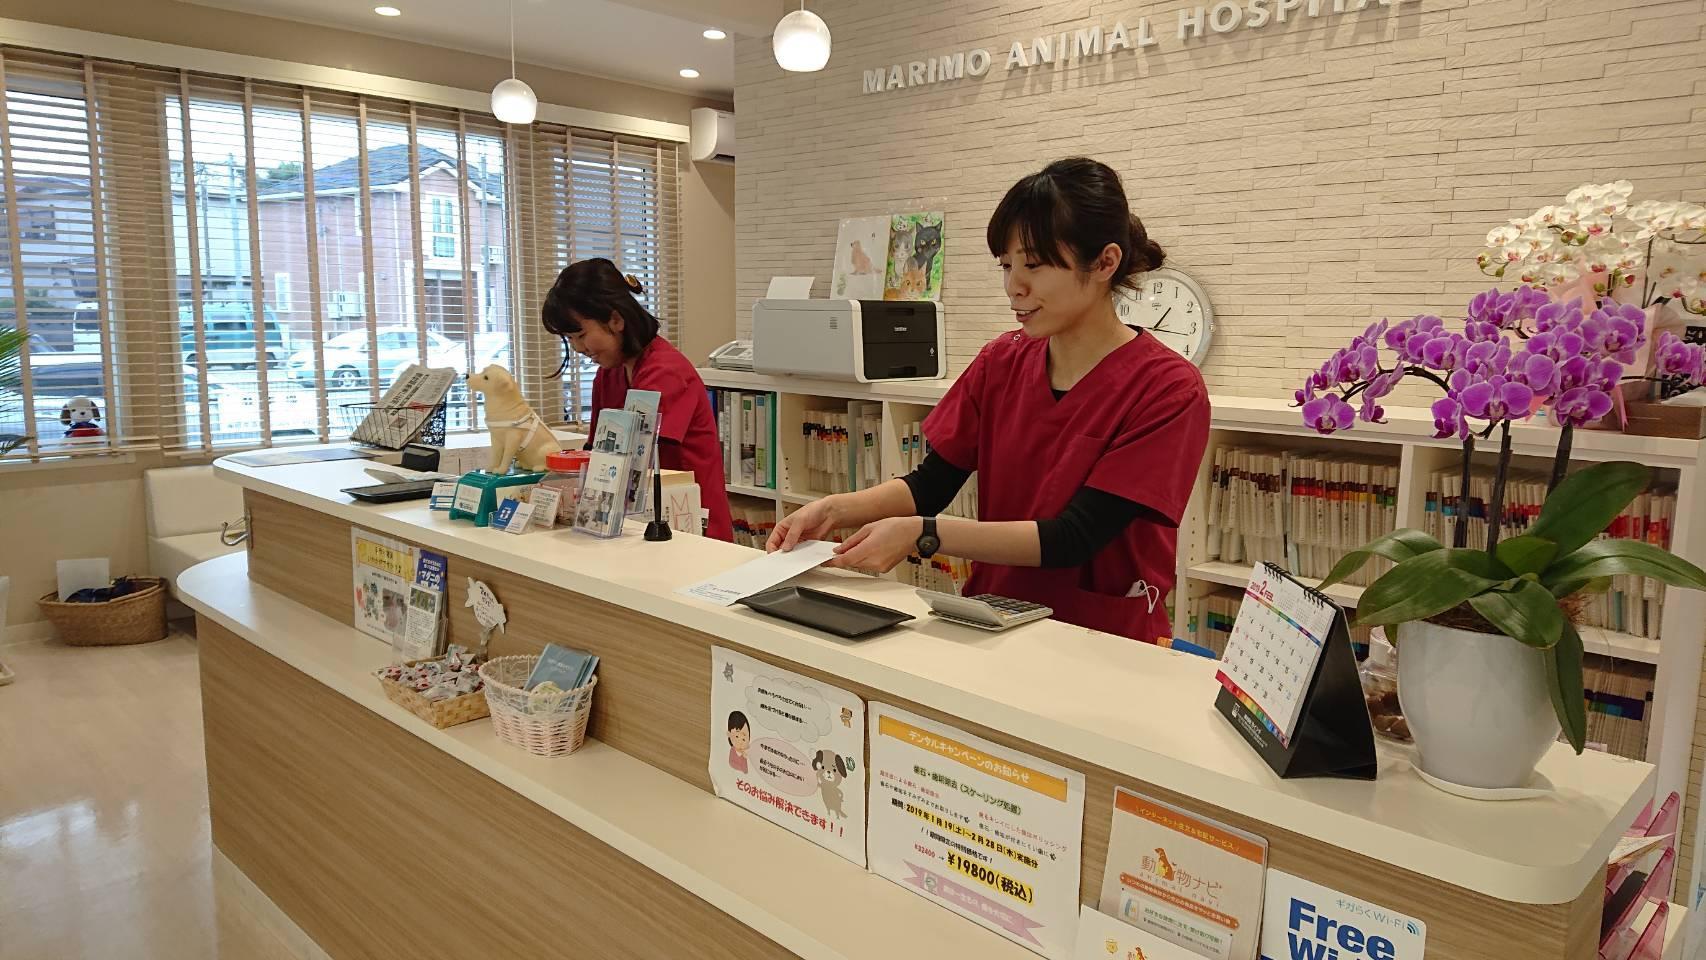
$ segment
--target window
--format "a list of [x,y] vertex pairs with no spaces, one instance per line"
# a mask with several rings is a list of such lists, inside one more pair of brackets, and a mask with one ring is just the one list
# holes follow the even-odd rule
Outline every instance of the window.
[[455,206],[452,200],[433,196],[430,200],[431,214],[429,228],[431,239],[430,256],[437,258],[454,258],[456,254],[456,229]]
[[[562,265],[592,257],[607,257],[643,284],[642,304],[662,322],[663,335],[670,338],[680,305],[678,156],[674,145],[537,123],[520,149],[526,152],[517,162],[537,196],[538,216],[547,219],[530,235],[536,245],[520,253],[544,269],[524,274],[523,297],[530,304],[540,303]],[[573,355],[560,383],[549,385],[551,403],[561,403],[558,413],[565,420],[582,422],[589,411],[595,365]],[[519,368],[551,374],[562,360],[562,345],[549,337],[524,343]]]
[[[560,384],[547,378],[560,362],[559,343],[539,330],[533,308],[564,263],[606,255],[647,284],[646,305],[669,324],[677,302],[675,146],[547,125],[504,127],[483,114],[297,86],[0,47],[0,174],[0,323],[27,332],[16,369],[0,368],[0,450],[7,436],[31,438],[8,456],[43,459],[141,448],[191,452],[342,437],[351,428],[349,405],[373,402],[407,364],[423,362],[465,371],[496,362],[512,368],[533,406],[553,421],[583,418],[593,370],[576,362]],[[102,436],[64,438],[60,412],[79,395],[100,406]],[[480,429],[479,399],[458,388],[450,396],[450,429]]]

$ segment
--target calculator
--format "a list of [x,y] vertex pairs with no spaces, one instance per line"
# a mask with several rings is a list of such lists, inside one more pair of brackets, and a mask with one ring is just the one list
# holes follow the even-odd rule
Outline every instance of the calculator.
[[1024,623],[1049,617],[1054,611],[1050,608],[1037,603],[989,594],[967,597],[919,589],[918,596],[930,606],[932,614],[944,620],[992,631],[1001,631]]

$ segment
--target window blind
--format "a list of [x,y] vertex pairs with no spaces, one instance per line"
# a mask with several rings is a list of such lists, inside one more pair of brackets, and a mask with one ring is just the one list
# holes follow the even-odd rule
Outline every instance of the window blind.
[[[146,447],[191,452],[343,438],[408,362],[472,371],[492,362],[514,369],[528,398],[549,420],[580,421],[590,400],[591,365],[575,362],[560,383],[552,380],[561,345],[538,324],[538,304],[563,265],[590,256],[608,256],[646,285],[645,304],[667,322],[679,307],[677,151],[675,145],[543,124],[507,127],[482,114],[331,91],[0,47],[0,238],[0,323],[27,333],[24,360],[13,377],[0,367],[0,434],[32,437],[11,456],[41,459]],[[59,412],[76,395],[100,405],[104,437],[64,437]],[[459,381],[451,393],[447,423],[452,431],[482,428],[480,404]]]
[[642,283],[641,303],[661,321],[663,335],[672,341],[681,301],[678,149],[672,144],[537,123],[517,143],[517,159],[529,194],[519,204],[524,213],[520,229],[527,266],[521,285],[527,324],[540,336],[528,339],[522,365],[553,407],[552,416],[566,422],[584,422],[590,412],[591,386],[596,366],[573,354],[559,382],[544,381],[562,362],[564,346],[543,332],[537,311],[562,266],[593,257],[606,257]]

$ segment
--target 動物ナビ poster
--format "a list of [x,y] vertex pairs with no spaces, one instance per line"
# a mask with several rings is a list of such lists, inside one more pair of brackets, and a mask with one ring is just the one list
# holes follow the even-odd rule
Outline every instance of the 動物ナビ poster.
[[721,648],[713,648],[709,773],[717,795],[802,836],[859,865],[865,866],[866,779],[863,767],[865,726],[863,701],[851,693]]
[[867,841],[871,870],[1052,960],[1066,960],[1073,951],[1078,920],[1081,843],[1085,787],[1083,775],[874,701],[870,706],[871,813]]

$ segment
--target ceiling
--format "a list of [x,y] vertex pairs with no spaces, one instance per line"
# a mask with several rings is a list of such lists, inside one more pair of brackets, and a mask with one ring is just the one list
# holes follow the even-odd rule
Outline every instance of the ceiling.
[[[732,35],[768,33],[783,9],[777,0],[515,0],[516,54],[524,81],[527,63],[722,98],[731,98],[734,82]],[[188,0],[197,3],[282,19],[295,20],[507,58],[509,39],[508,3],[498,0]],[[732,38],[719,41],[705,40],[701,31],[713,27],[726,31]],[[372,10],[383,2],[403,11],[399,17],[381,17]],[[700,71],[698,79],[682,79],[677,71],[689,67]]]

